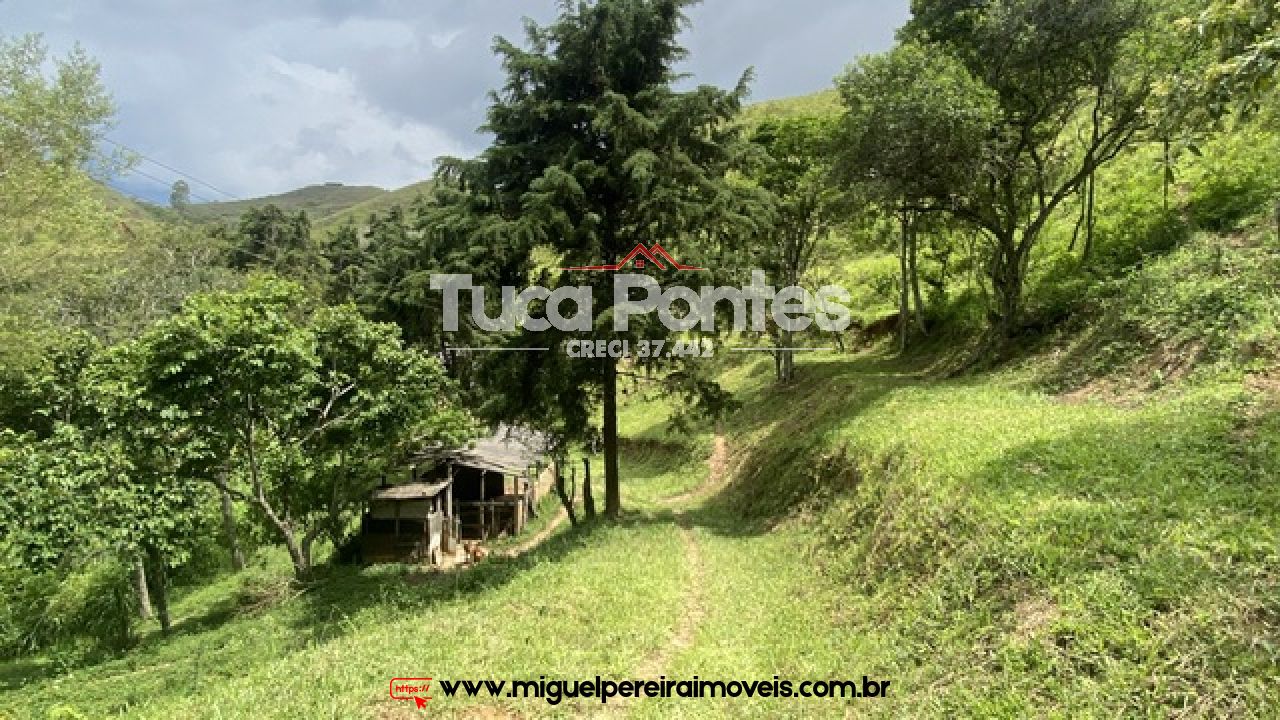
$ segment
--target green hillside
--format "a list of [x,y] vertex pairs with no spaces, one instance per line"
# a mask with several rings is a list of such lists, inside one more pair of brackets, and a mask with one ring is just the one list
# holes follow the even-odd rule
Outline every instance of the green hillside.
[[233,221],[249,208],[267,204],[274,204],[287,211],[294,212],[305,210],[314,222],[320,220],[358,204],[388,194],[385,189],[368,186],[350,186],[332,183],[308,186],[280,194],[238,201],[194,204],[184,211],[185,216],[198,221]]
[[95,183],[95,190],[106,207],[120,213],[126,218],[141,219],[154,219],[155,216],[150,206],[134,199],[102,183]]
[[[184,218],[100,187],[75,164],[112,116],[93,61],[77,53],[50,63],[34,37],[0,50],[0,404],[0,720],[331,718],[337,720],[454,719],[1167,718],[1280,718],[1280,85],[1280,3],[1268,0],[915,1],[891,51],[857,57],[831,90],[740,107],[732,89],[682,87],[682,2],[587,0],[562,4],[552,25],[530,27],[524,46],[494,45],[504,76],[486,117],[493,145],[440,177],[395,190],[322,184],[263,199],[191,207]],[[49,132],[50,107],[66,113],[67,132]],[[435,191],[429,211],[392,213]]]
[[431,186],[431,180],[426,180],[375,196],[318,219],[314,223],[314,229],[318,237],[322,237],[330,233],[335,229],[349,223],[362,226],[366,223],[370,215],[384,213],[392,207],[398,205],[406,210],[418,197],[427,193]]
[[837,90],[829,89],[814,93],[753,103],[744,108],[742,115],[743,122],[750,125],[767,118],[779,119],[805,115],[839,114],[841,107]]
[[[1274,369],[1200,365],[1182,383],[1107,396],[1047,390],[1062,383],[1062,356],[1081,341],[1111,332],[1111,317],[1141,309],[1126,300],[1093,318],[1087,330],[1029,355],[1008,369],[947,380],[936,372],[957,352],[938,345],[901,359],[882,351],[806,358],[794,386],[777,387],[768,360],[725,363],[719,376],[743,404],[723,425],[674,436],[665,430],[671,399],[638,394],[626,402],[623,415],[624,473],[632,508],[621,523],[571,532],[563,524],[547,542],[517,559],[492,559],[473,571],[433,574],[401,566],[354,569],[331,567],[304,594],[287,589],[288,565],[280,550],[263,551],[248,572],[182,591],[172,639],[153,632],[127,657],[63,674],[47,661],[4,665],[4,706],[16,717],[43,717],[54,709],[143,718],[189,717],[215,706],[222,717],[411,717],[410,709],[385,697],[387,678],[423,672],[438,678],[523,677],[531,669],[560,677],[857,678],[890,680],[889,698],[853,700],[860,714],[876,717],[1164,716],[1192,706],[1203,717],[1231,716],[1237,708],[1277,706],[1280,684],[1256,680],[1274,672],[1280,503],[1272,485],[1280,473],[1280,415]],[[844,717],[849,700],[651,700],[613,708],[634,717]],[[444,698],[437,687],[428,712],[441,717],[596,716],[599,702]],[[1216,273],[1192,247],[1125,281],[1125,289],[1163,282],[1171,295],[1190,296]],[[1280,257],[1271,238],[1259,232],[1223,258],[1235,284],[1250,286],[1249,272],[1275,273]],[[1148,377],[1128,371],[1107,376],[1147,387]]]

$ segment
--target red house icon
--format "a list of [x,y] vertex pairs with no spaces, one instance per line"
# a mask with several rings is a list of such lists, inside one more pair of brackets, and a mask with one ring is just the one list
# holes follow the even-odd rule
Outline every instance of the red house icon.
[[705,271],[705,268],[681,264],[676,261],[659,243],[647,248],[642,244],[638,244],[623,260],[616,264],[610,265],[588,266],[563,268],[570,271],[599,271],[612,272],[621,270],[630,265],[637,269],[641,270],[646,267],[646,263],[650,263],[663,270],[672,269],[680,271]]

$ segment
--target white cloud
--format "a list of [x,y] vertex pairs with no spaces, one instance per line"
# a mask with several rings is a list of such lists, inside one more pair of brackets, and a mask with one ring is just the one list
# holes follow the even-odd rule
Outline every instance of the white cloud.
[[[120,106],[114,138],[240,196],[267,194],[323,181],[397,186],[429,177],[436,155],[475,153],[485,142],[473,132],[484,120],[487,91],[501,83],[500,67],[490,48],[494,34],[521,41],[523,14],[544,22],[554,15],[556,0],[475,0],[444,2],[285,0],[250,4],[212,0],[173,3],[162,0],[0,0],[0,27],[7,33],[43,31],[54,48],[63,51],[79,40],[102,63],[104,78]],[[759,69],[755,99],[807,92],[823,87],[853,56],[889,46],[894,29],[906,17],[907,0],[708,0],[691,11],[695,27],[682,39],[694,53],[682,69],[695,73],[698,82],[732,83],[749,64]],[[159,177],[177,178],[164,170],[144,166]],[[155,198],[167,196],[167,188],[153,188]]]
[[429,38],[431,43],[435,48],[443,50],[452,45],[454,41],[464,33],[464,29],[454,29],[449,31],[430,34]]
[[461,146],[429,123],[398,117],[370,103],[359,90],[354,74],[348,70],[329,70],[267,54],[260,65],[246,66],[229,100],[238,113],[217,131],[228,140],[221,148],[211,148],[210,163],[217,175],[236,179],[237,193],[255,195],[327,180],[395,187],[429,177],[435,157],[463,152]]

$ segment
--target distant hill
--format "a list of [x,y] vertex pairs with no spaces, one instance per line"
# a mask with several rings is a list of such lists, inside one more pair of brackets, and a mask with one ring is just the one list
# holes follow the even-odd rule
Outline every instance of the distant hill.
[[393,206],[399,205],[406,210],[418,196],[428,194],[433,181],[424,180],[371,198],[320,219],[313,218],[314,237],[325,237],[348,222],[352,222],[362,228],[366,225],[370,215],[376,213],[384,213]]
[[184,211],[184,216],[197,221],[234,221],[248,209],[272,203],[287,211],[306,210],[312,221],[316,222],[358,204],[390,193],[383,188],[368,186],[351,186],[332,183],[304,187],[281,194],[230,202],[193,204]]
[[[391,191],[376,187],[329,184],[314,185],[276,195],[231,202],[192,204],[182,215],[188,219],[199,222],[220,221],[234,221],[249,208],[271,203],[289,211],[306,210],[312,220],[314,236],[322,238],[329,236],[334,230],[350,222],[363,229],[370,215],[384,213],[396,204],[407,209],[416,198],[430,191],[432,180],[425,180]],[[834,89],[806,95],[754,103],[743,110],[742,119],[745,124],[754,125],[770,117],[780,118],[803,115],[840,112],[839,96]]]
[[100,198],[107,207],[119,211],[124,218],[137,220],[144,219],[155,219],[154,207],[142,201],[134,199],[102,182],[96,182],[94,186]]

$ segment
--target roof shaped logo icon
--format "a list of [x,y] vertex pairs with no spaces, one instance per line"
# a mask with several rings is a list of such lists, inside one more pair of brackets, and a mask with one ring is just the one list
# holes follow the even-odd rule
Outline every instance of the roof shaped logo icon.
[[642,242],[636,246],[621,262],[610,265],[587,266],[562,268],[569,271],[590,271],[613,272],[624,270],[629,266],[641,271],[651,264],[662,270],[673,269],[679,271],[705,271],[707,268],[686,265],[679,262],[658,243],[646,248]]

